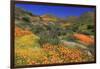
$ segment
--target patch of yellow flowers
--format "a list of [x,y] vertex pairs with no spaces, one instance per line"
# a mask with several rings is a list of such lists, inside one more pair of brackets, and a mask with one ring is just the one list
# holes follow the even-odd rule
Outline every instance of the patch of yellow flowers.
[[61,63],[65,63],[78,62],[82,62],[87,61],[89,60],[89,56],[85,53],[83,53],[80,49],[74,48],[69,48],[65,46],[62,44],[56,45],[52,45],[48,43],[43,44],[40,48],[40,46],[38,46],[38,38],[34,38],[37,36],[30,35],[26,35],[28,36],[24,36],[17,39],[16,37],[15,44],[15,64],[16,66],[23,65],[29,65],[44,64],[50,64]]

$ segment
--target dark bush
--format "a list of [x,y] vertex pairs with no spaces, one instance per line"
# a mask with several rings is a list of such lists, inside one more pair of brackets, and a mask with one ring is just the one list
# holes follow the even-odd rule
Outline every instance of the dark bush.
[[23,20],[27,22],[31,22],[30,21],[29,17],[23,17]]

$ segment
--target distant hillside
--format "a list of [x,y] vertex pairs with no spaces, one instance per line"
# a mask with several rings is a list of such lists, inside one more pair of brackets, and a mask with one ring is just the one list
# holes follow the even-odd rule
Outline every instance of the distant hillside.
[[62,19],[52,15],[48,14],[47,14],[40,16],[33,14],[30,12],[29,12],[17,7],[15,7],[15,22],[16,26],[17,26],[23,29],[26,28],[29,30],[34,32],[37,33],[40,31],[44,31],[48,30],[48,26],[50,26],[54,27],[52,26],[56,27],[52,29],[56,29],[59,25],[59,30],[60,28],[63,32],[64,31],[63,29],[67,30],[71,30],[73,32],[78,32],[86,34],[94,34],[94,16],[95,18],[94,14],[95,16],[94,12],[87,12],[78,17],[76,16],[70,16],[66,18],[68,19],[63,19],[62,17]]

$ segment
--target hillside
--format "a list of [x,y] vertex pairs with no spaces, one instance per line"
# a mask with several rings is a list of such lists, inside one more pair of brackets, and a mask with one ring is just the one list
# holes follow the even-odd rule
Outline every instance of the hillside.
[[70,16],[66,18],[60,18],[50,14],[47,14],[47,13],[40,16],[33,13],[29,12],[17,7],[15,7],[15,62],[16,66],[21,65],[44,64],[61,63],[83,62],[94,61],[95,51],[94,52],[95,44],[95,35],[94,37],[95,32],[94,19],[95,15],[94,12],[86,12],[83,14],[79,16]]

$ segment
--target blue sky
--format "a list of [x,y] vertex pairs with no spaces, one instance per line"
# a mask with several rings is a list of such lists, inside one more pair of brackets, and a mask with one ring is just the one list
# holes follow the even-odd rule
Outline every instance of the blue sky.
[[50,14],[61,18],[65,18],[69,16],[79,16],[84,13],[86,12],[93,11],[94,11],[94,8],[89,8],[91,7],[88,8],[84,7],[80,7],[72,6],[74,7],[70,6],[65,6],[67,7],[63,6],[55,6],[41,5],[27,4],[16,4],[16,6],[21,8],[27,11],[32,12],[32,14],[39,15]]

